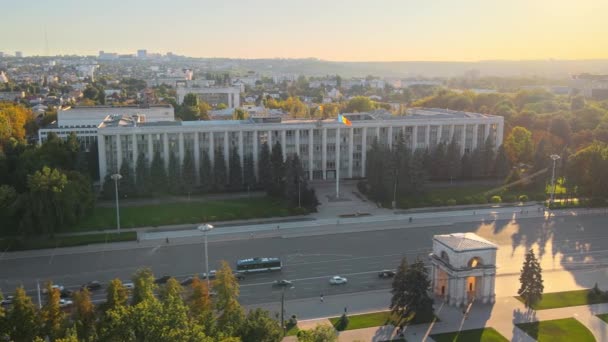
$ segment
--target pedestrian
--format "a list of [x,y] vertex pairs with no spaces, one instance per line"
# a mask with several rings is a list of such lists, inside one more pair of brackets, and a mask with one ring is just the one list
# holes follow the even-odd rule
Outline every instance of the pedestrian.
[[280,228],[280,225],[277,225],[277,230],[281,229]]
[[166,243],[169,244],[169,239],[170,238],[166,237]]
[[320,297],[320,302],[323,303],[324,301],[324,296],[321,292]]
[[411,224],[412,220],[412,217],[409,217],[409,221]]

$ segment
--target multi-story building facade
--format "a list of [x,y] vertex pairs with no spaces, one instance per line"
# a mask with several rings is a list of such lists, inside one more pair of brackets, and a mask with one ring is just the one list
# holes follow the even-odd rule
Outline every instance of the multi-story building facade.
[[179,86],[176,88],[177,102],[182,103],[186,95],[190,93],[196,94],[199,98],[201,100],[208,103],[214,107],[221,103],[225,104],[229,108],[236,108],[240,107],[240,100],[241,88],[237,86],[227,87],[181,87]]
[[495,148],[502,144],[504,123],[502,117],[481,114],[433,109],[411,109],[406,116],[394,116],[387,113],[369,113],[345,114],[353,124],[349,127],[334,119],[320,120],[287,120],[279,118],[256,118],[240,121],[231,120],[207,121],[140,123],[128,117],[109,116],[98,128],[99,165],[101,178],[120,169],[121,163],[125,160],[135,166],[139,155],[150,163],[155,153],[159,152],[167,168],[170,154],[178,156],[180,163],[188,153],[193,158],[196,170],[199,170],[202,155],[206,151],[213,162],[215,151],[222,150],[228,169],[230,150],[237,149],[242,164],[244,156],[251,154],[256,172],[262,144],[267,143],[271,146],[277,142],[281,142],[284,158],[291,154],[298,154],[308,178],[312,180],[323,179],[335,179],[339,165],[339,178],[352,178],[365,177],[366,154],[374,140],[392,147],[402,133],[408,147],[412,149],[431,149],[440,143],[455,140],[461,146],[461,154],[483,145],[490,138]]

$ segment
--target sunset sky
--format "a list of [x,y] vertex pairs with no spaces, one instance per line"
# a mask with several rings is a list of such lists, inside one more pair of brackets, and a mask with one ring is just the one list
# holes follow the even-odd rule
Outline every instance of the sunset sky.
[[[602,0],[388,0],[363,1],[355,0],[215,0],[127,0],[52,0],[3,1],[0,22],[0,52],[23,51],[25,55],[50,54],[97,54],[99,50],[132,54],[138,49],[146,49],[150,52],[173,53],[197,57],[263,58],[295,58],[310,57],[340,61],[469,61],[495,59],[585,59],[608,58],[608,0]],[[48,38],[48,51],[45,41],[45,31]]]

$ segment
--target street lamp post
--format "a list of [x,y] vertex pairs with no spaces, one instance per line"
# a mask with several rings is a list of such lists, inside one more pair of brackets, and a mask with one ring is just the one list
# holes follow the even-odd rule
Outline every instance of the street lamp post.
[[555,173],[556,161],[560,159],[560,156],[556,154],[554,154],[550,155],[550,157],[553,161],[552,173],[552,177],[551,181],[552,185],[552,190],[549,205],[550,206],[553,204],[555,192],[556,185],[555,182]]
[[120,232],[120,220],[119,207],[118,186],[118,181],[122,179],[122,176],[118,173],[116,173],[111,175],[111,179],[114,180],[115,184],[115,196],[116,206],[116,210],[117,230],[119,234]]
[[[284,321],[284,306],[285,294],[285,290],[287,289],[286,285],[285,287],[283,287],[281,299],[281,326],[285,334],[286,328]],[[292,289],[296,288],[293,286],[289,288]]]
[[206,278],[208,289],[210,288],[210,282],[209,278],[210,278],[209,272],[208,259],[208,249],[207,236],[207,232],[214,228],[211,224],[202,224],[204,225],[199,225],[197,228],[198,230],[203,232],[204,234],[204,240],[205,260],[206,274]]

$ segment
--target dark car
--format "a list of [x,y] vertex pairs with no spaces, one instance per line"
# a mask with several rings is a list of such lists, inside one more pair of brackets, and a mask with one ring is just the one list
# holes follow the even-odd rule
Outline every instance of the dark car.
[[180,284],[183,286],[187,286],[192,284],[194,279],[194,277],[189,277],[185,278],[183,281],[182,280]]
[[93,291],[101,289],[102,287],[101,283],[98,281],[91,281],[86,284],[82,285],[82,289],[86,288],[87,289],[90,291]]
[[283,279],[284,280],[278,280],[274,281],[273,285],[276,286],[290,286],[292,285],[292,281],[287,280]]
[[245,279],[245,275],[242,273],[238,272],[234,272],[234,275],[237,280],[243,280]]
[[14,297],[12,296],[6,296],[1,302],[0,300],[0,305],[4,306],[8,306],[12,304],[13,302]]
[[[209,273],[209,279],[214,279],[216,277],[217,271],[215,270],[210,270]],[[205,273],[203,273],[201,277],[201,279],[207,279],[207,274]]]
[[396,273],[394,271],[388,270],[384,270],[378,273],[378,275],[379,278],[392,278],[394,277]]
[[164,284],[172,277],[170,276],[166,275],[161,277],[155,280],[155,284]]
[[65,289],[60,292],[60,298],[71,298],[73,294],[74,291],[66,289]]

